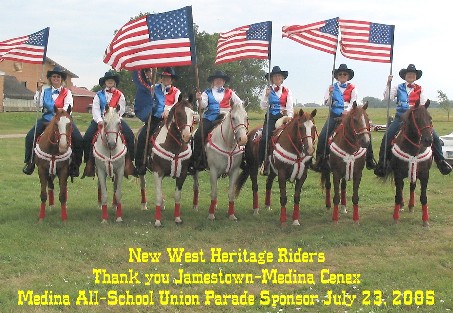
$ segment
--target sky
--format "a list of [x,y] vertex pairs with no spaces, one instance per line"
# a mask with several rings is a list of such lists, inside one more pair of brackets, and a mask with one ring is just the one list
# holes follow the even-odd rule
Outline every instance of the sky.
[[[61,0],[55,3],[34,1],[16,0],[10,2],[2,8],[2,26],[0,30],[0,41],[33,33],[50,26],[47,56],[79,76],[73,84],[91,89],[110,67],[103,63],[103,53],[113,37],[114,31],[120,28],[132,17],[142,12],[158,13],[178,9],[188,5],[192,6],[193,19],[201,31],[209,33],[224,32],[240,26],[266,21],[272,21],[273,27],[271,67],[277,65],[290,73],[284,84],[292,90],[294,97],[298,103],[321,102],[328,86],[331,82],[331,73],[334,63],[334,56],[308,47],[281,36],[282,26],[298,24],[303,25],[336,17],[395,25],[395,35],[393,64],[368,62],[347,59],[338,51],[335,62],[335,67],[344,62],[356,73],[352,81],[356,86],[360,99],[366,96],[382,98],[388,76],[392,71],[395,83],[403,82],[398,75],[399,70],[411,63],[424,72],[419,82],[430,99],[437,100],[437,90],[441,90],[453,100],[453,82],[450,75],[453,71],[453,64],[450,59],[453,37],[448,31],[452,12],[446,8],[448,2],[439,0],[424,1],[418,0],[406,1],[384,0],[346,0],[342,1],[324,0],[245,0],[213,1],[201,0],[145,1],[95,0],[89,1]],[[234,76],[230,85],[234,90]]]

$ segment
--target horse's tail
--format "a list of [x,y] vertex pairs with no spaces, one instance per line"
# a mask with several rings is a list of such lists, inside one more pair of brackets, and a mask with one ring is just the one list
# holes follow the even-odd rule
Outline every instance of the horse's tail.
[[242,188],[250,175],[250,166],[247,165],[247,164],[243,164],[246,166],[241,166],[242,170],[235,184],[235,197],[237,198],[239,195]]

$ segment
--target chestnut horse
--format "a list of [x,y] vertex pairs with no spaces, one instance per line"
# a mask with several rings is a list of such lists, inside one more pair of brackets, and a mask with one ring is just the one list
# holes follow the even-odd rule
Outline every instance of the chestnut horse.
[[407,111],[402,117],[402,126],[400,131],[393,141],[392,156],[390,163],[391,172],[387,172],[387,175],[393,174],[395,185],[395,201],[393,218],[397,223],[399,218],[399,214],[403,201],[404,178],[409,178],[410,184],[410,188],[409,211],[412,212],[415,200],[414,192],[416,187],[416,180],[420,179],[420,201],[422,205],[422,219],[424,227],[428,227],[429,223],[428,204],[426,191],[429,179],[429,171],[432,164],[432,151],[431,146],[433,141],[432,130],[432,122],[431,117],[427,109],[430,103],[429,100],[422,106],[418,102]]
[[[327,209],[331,207],[331,199],[330,195],[331,189],[330,172],[332,176],[334,187],[334,208],[332,218],[335,223],[339,220],[339,209],[340,199],[342,208],[346,213],[346,193],[347,181],[353,180],[353,193],[352,197],[353,207],[353,221],[359,223],[359,197],[358,193],[366,158],[366,152],[371,140],[369,117],[366,112],[369,103],[365,103],[361,108],[354,100],[351,110],[343,113],[340,124],[335,128],[334,132],[329,140],[330,146],[330,152],[329,159],[330,171],[323,169],[321,176],[321,184],[325,189],[326,196],[325,201]],[[340,193],[340,182],[341,184],[341,196]]]
[[38,172],[41,186],[41,190],[40,194],[41,202],[39,217],[39,221],[42,222],[45,216],[46,201],[49,199],[49,209],[53,208],[54,204],[54,179],[58,175],[60,189],[59,196],[59,200],[61,204],[61,220],[67,221],[67,182],[69,174],[69,164],[72,151],[71,146],[72,120],[69,108],[68,112],[61,109],[55,109],[56,114],[49,123],[42,134],[38,139],[34,150],[35,154],[35,162],[38,168]]
[[[215,212],[217,205],[217,197],[218,193],[217,182],[220,176],[224,175],[228,175],[229,179],[229,186],[228,197],[229,201],[228,212],[229,219],[234,221],[237,220],[234,210],[234,204],[235,196],[234,187],[240,171],[240,165],[243,158],[244,148],[247,141],[248,121],[246,111],[242,104],[238,105],[232,104],[232,108],[226,114],[221,122],[209,133],[206,145],[206,153],[211,185],[211,203],[209,209],[208,219],[215,220]],[[196,210],[198,207],[199,185],[198,170],[193,175],[194,181],[193,187],[194,191],[193,204]]]
[[187,99],[181,99],[174,105],[170,111],[166,121],[155,136],[152,137],[151,151],[151,164],[146,165],[153,172],[156,202],[155,221],[156,228],[162,226],[161,221],[162,218],[161,213],[163,203],[162,188],[162,182],[164,177],[171,177],[176,179],[176,188],[174,196],[175,203],[174,216],[176,225],[182,224],[180,213],[180,205],[182,187],[185,181],[192,151],[190,144],[191,132],[193,126],[194,116],[192,108],[192,98]]
[[95,158],[96,169],[96,173],[98,177],[98,201],[100,201],[102,212],[102,223],[107,223],[108,219],[107,200],[107,194],[106,177],[114,178],[113,194],[113,202],[116,209],[116,222],[122,222],[122,207],[121,200],[122,196],[121,189],[124,176],[125,156],[127,152],[127,148],[121,130],[121,121],[119,113],[119,105],[117,108],[109,107],[104,116],[103,125],[94,138],[93,150],[93,154]]
[[[286,206],[287,202],[286,189],[286,181],[296,182],[294,196],[293,225],[300,225],[299,220],[300,214],[299,210],[300,196],[302,186],[307,177],[308,166],[314,152],[314,142],[317,134],[314,120],[317,110],[315,109],[310,113],[300,110],[291,121],[274,131],[271,141],[272,145],[272,151],[269,155],[271,170],[266,183],[266,195],[265,204],[267,208],[270,208],[270,200],[271,190],[274,179],[278,176],[280,191],[280,203],[281,207],[280,220],[282,224],[286,223]],[[245,151],[245,165],[236,184],[236,195],[238,195],[249,175],[252,181],[253,199],[253,206],[254,214],[258,214],[259,209],[258,196],[258,187],[257,178],[259,166],[258,161],[258,155],[260,136],[259,129],[254,129],[248,135],[248,140]]]

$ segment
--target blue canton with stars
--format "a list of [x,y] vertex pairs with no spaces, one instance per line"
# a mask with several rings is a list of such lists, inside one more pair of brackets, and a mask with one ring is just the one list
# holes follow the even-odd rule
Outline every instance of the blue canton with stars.
[[49,27],[38,32],[29,35],[27,41],[24,42],[25,44],[37,46],[47,46],[48,37],[49,33]]
[[246,32],[246,39],[249,40],[259,40],[271,42],[270,41],[272,30],[272,23],[269,21],[266,22],[263,22],[259,23],[251,24],[249,28]]
[[150,35],[150,41],[156,41],[170,39],[186,38],[190,38],[189,30],[194,26],[188,25],[189,21],[186,8],[182,9],[176,10],[168,12],[156,14],[152,14],[147,16],[147,23]]
[[392,25],[381,24],[375,23],[371,23],[370,28],[370,35],[369,39],[370,43],[381,44],[389,45],[393,44],[393,34],[394,26]]
[[321,27],[319,30],[319,31],[338,37],[338,28],[339,30],[338,22],[338,18],[335,18],[324,21],[326,22],[325,26]]

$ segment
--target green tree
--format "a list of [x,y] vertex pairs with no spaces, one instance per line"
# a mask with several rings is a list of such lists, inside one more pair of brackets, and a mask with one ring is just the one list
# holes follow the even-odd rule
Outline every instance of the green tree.
[[447,121],[449,121],[449,117],[452,106],[451,107],[451,102],[443,91],[439,90],[438,91],[438,96],[439,104],[440,108],[446,111],[447,113]]

